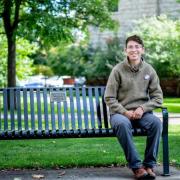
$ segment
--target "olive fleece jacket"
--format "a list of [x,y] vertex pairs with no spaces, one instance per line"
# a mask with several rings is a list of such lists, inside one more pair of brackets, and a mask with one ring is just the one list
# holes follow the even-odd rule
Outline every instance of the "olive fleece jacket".
[[114,114],[118,113],[123,114],[128,110],[134,110],[139,107],[143,108],[144,112],[149,112],[158,107],[161,107],[163,100],[163,96],[161,88],[159,84],[159,79],[155,71],[151,65],[147,63],[142,59],[142,60],[138,67],[131,67],[127,59],[124,60],[124,61],[118,64],[113,68],[108,80],[106,88],[104,97],[105,101],[109,108],[110,112],[110,114]]

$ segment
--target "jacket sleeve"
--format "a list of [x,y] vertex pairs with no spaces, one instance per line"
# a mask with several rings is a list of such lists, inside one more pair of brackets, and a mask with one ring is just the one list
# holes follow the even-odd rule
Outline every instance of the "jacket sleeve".
[[117,98],[118,92],[119,87],[121,82],[119,73],[114,69],[113,69],[109,77],[106,87],[104,98],[105,102],[109,108],[111,114],[119,113],[122,114],[126,111],[128,111],[120,104],[122,103],[119,103]]
[[142,109],[143,107],[144,112],[148,112],[154,110],[155,108],[162,107],[163,99],[163,93],[160,86],[159,81],[159,79],[154,69],[153,70],[153,74],[152,72],[150,79],[151,77],[148,89],[149,95],[149,101],[141,105]]

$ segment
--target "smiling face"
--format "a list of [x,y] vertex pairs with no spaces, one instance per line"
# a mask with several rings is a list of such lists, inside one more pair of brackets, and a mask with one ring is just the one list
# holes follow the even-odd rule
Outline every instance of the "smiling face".
[[125,49],[126,56],[128,57],[130,65],[131,64],[132,64],[136,65],[140,63],[142,54],[144,53],[144,49],[142,45],[135,41],[131,40],[130,41],[129,40]]

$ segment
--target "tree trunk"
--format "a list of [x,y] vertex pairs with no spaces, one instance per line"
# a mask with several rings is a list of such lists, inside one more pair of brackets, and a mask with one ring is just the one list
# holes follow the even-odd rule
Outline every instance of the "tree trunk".
[[16,85],[16,39],[15,35],[13,36],[14,35],[9,35],[7,36],[8,42],[8,58],[7,60],[8,64],[7,71],[8,83],[8,87],[15,87]]

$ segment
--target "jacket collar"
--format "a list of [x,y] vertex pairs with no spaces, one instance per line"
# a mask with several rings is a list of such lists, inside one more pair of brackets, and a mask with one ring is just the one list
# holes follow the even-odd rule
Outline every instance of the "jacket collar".
[[124,63],[125,67],[129,69],[133,72],[137,72],[141,70],[143,66],[144,62],[144,60],[145,59],[141,58],[141,62],[136,66],[132,66],[129,62],[128,58],[125,58]]

